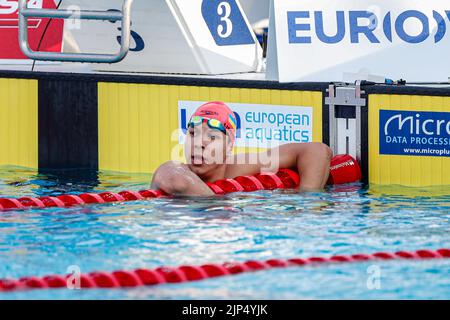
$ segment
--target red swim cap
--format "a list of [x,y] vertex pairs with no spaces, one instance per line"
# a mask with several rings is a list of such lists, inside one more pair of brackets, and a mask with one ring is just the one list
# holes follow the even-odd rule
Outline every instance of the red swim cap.
[[225,103],[217,101],[212,101],[214,102],[209,102],[204,104],[197,109],[193,115],[194,116],[198,116],[209,119],[215,119],[221,122],[225,128],[233,144],[234,143],[236,135],[237,121],[233,111],[228,107]]

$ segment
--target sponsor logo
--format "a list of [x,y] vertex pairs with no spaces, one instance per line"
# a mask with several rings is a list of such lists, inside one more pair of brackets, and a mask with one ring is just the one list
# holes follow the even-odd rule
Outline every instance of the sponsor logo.
[[343,163],[338,164],[330,167],[330,171],[334,171],[341,168],[346,167],[351,167],[355,166],[355,165],[354,161],[350,160],[347,161]]
[[[334,44],[349,40],[353,44],[358,44],[362,42],[368,42],[374,44],[379,44],[386,41],[391,43],[396,40],[404,43],[417,44],[422,43],[433,36],[433,41],[437,43],[443,40],[447,33],[447,27],[450,26],[450,8],[441,13],[435,10],[426,13],[416,10],[406,10],[400,13],[396,14],[392,12],[388,12],[383,15],[368,11],[337,11],[334,13],[319,11],[287,11],[287,17],[289,40],[289,44],[310,44],[314,42],[320,42],[328,44]],[[437,32],[431,34],[435,28]],[[312,31],[315,30],[315,38]],[[332,23],[336,25],[329,25]]]
[[[312,142],[313,130],[313,108],[301,106],[284,106],[268,105],[248,104],[226,103],[233,110],[237,120],[236,127],[237,131],[236,140],[236,146],[243,147],[255,147],[268,148],[287,143],[294,143]],[[206,102],[184,101],[179,101],[179,143],[184,145],[187,123],[197,108]]]
[[425,156],[450,156],[450,112],[395,111],[391,110],[380,110],[380,154],[410,155]]

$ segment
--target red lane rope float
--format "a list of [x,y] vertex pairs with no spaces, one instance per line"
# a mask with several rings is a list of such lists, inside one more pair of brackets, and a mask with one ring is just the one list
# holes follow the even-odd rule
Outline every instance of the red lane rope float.
[[[369,254],[338,255],[327,257],[294,258],[285,260],[281,259],[271,259],[264,261],[251,260],[241,263],[206,264],[198,266],[185,265],[177,267],[161,267],[154,269],[138,269],[130,271],[121,270],[112,272],[95,272],[80,275],[80,288],[84,289],[105,288],[124,288],[150,286],[168,283],[178,283],[196,281],[216,277],[232,275],[276,268],[284,268],[297,266],[316,265],[373,261],[446,259],[450,258],[450,248],[435,250],[399,251],[394,253],[380,252]],[[68,288],[68,282],[73,280],[73,275],[60,276],[56,274],[42,277],[31,276],[21,278],[17,280],[9,279],[0,279],[0,292],[6,292],[22,290]]]
[[[167,195],[158,190],[142,190],[138,192],[132,191],[123,191],[118,193],[104,192],[99,194],[89,193],[78,195],[62,195],[54,197],[42,197],[38,198],[26,197],[18,199],[6,198],[0,198],[0,211],[11,210],[22,210],[32,208],[36,208],[57,207],[62,208],[88,204],[110,203],[114,202],[133,201],[162,197]],[[270,190],[288,188],[297,188],[300,183],[300,178],[298,173],[288,169],[282,169],[276,173],[263,173],[252,176],[242,176],[231,179],[224,179],[211,183],[206,183],[215,194],[225,194],[235,192],[249,192],[261,190]],[[341,184],[355,182],[361,180],[361,170],[357,161],[348,155],[338,155],[333,158],[331,162],[329,184]]]

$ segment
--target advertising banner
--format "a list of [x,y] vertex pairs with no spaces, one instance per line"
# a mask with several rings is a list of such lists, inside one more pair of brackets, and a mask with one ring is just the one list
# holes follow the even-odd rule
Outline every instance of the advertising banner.
[[380,154],[391,155],[400,155],[419,156],[450,157],[450,112],[403,111],[389,110],[380,110]]
[[[237,132],[236,147],[247,147],[268,148],[288,143],[313,142],[313,108],[306,106],[291,106],[252,104],[230,103],[226,104],[234,111],[237,121]],[[179,140],[180,145],[184,143],[187,124],[192,115],[196,109],[206,102],[190,101],[179,101],[178,109],[179,111],[179,127],[180,131]]]
[[450,54],[450,0],[397,0],[393,1],[379,0],[304,0],[300,1],[282,0],[272,0],[270,20],[267,75],[269,79],[284,82],[311,81],[345,81],[346,75],[351,74],[364,80],[372,75],[382,79],[387,78],[396,80],[404,79],[410,82],[419,82],[448,81],[450,74],[450,64],[447,59]]

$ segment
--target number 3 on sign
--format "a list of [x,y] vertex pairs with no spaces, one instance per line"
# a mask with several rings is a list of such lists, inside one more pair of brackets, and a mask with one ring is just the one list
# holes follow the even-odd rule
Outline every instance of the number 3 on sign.
[[225,27],[223,24],[219,24],[219,25],[217,29],[218,35],[222,38],[227,38],[231,35],[233,30],[233,26],[232,22],[230,18],[232,9],[230,4],[227,2],[222,2],[218,5],[217,12],[221,19],[219,20],[225,24]]
[[236,0],[202,0],[201,9],[202,15],[207,26],[215,42],[219,46],[226,46],[250,44],[255,44],[250,27],[247,23]]

